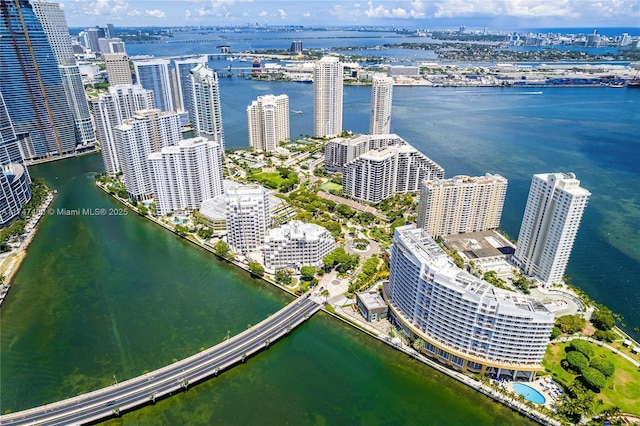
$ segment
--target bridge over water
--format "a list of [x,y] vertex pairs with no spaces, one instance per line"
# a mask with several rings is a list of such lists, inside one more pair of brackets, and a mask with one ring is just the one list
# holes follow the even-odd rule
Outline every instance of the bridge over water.
[[286,334],[321,309],[321,305],[309,297],[301,297],[254,326],[219,344],[182,360],[135,378],[95,391],[50,404],[6,415],[0,416],[0,425],[71,425],[84,424],[119,415],[122,411],[129,410],[154,402],[159,398],[184,389],[195,383],[216,375],[225,369],[245,360],[245,358],[265,348]]

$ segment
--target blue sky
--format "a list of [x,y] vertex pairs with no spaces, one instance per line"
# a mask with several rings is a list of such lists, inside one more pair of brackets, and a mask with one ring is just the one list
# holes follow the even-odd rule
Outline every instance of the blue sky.
[[464,25],[470,28],[479,27],[502,29],[559,27],[640,27],[640,0],[401,0],[389,1],[371,0],[367,1],[347,0],[343,1],[271,0],[58,0],[64,9],[70,27],[85,27],[112,23],[117,26],[240,25],[246,23],[254,23],[274,25],[364,25],[379,25],[430,29],[453,28]]

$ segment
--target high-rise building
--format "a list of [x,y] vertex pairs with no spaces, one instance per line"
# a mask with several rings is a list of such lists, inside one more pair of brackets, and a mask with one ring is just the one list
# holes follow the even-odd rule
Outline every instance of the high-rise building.
[[124,41],[119,38],[100,38],[99,41],[100,50],[103,55],[108,54],[119,53],[126,54],[126,47]]
[[292,41],[289,51],[295,53],[301,53],[303,49],[303,45],[301,40],[294,40],[296,41]]
[[192,107],[190,84],[191,75],[190,71],[198,65],[202,65],[204,66],[208,64],[208,55],[199,55],[199,56],[179,58],[172,61],[172,69],[173,73],[176,103],[178,112],[186,112],[190,114]]
[[320,267],[323,262],[323,257],[330,253],[336,246],[335,240],[328,230],[318,225],[294,220],[280,227],[269,230],[265,238],[264,251],[265,267],[275,270],[284,268],[298,270],[303,266],[311,266]]
[[443,168],[410,145],[406,144],[379,148],[366,152],[344,166],[343,171],[343,194],[357,200],[376,204],[397,193],[419,192],[420,188],[420,182],[425,179],[444,178],[444,172]]
[[227,227],[227,241],[230,247],[236,252],[245,255],[249,252],[259,249],[263,246],[266,233],[270,223],[269,205],[267,192],[262,186],[255,184],[249,185],[239,185],[231,187],[226,190],[226,205],[225,212]]
[[107,38],[115,38],[116,36],[116,32],[115,28],[113,24],[107,24],[107,29],[106,34]]
[[424,230],[410,226],[396,228],[391,249],[389,282],[383,293],[389,306],[389,312],[394,321],[411,336],[424,341],[423,353],[456,369],[482,375],[506,376],[513,380],[532,380],[536,372],[545,369],[541,364],[554,322],[554,316],[537,298],[500,289],[455,266],[448,256]]
[[31,199],[32,194],[30,186],[30,178],[26,167],[21,156],[16,137],[2,94],[0,92],[0,208],[0,226],[5,225],[19,215],[23,206]]
[[343,88],[343,65],[337,57],[327,56],[315,63],[314,74],[314,135],[318,137],[333,137],[339,135],[342,131]]
[[117,154],[123,174],[123,180],[129,196],[141,200],[151,198],[153,193],[152,179],[148,157],[150,153],[158,151],[165,147],[177,145],[181,138],[181,134],[178,114],[174,112],[167,112],[154,109],[137,111],[132,118],[125,120],[124,123],[114,128],[115,143]]
[[216,72],[203,64],[198,64],[196,67],[190,70],[190,86],[192,109],[190,113],[190,117],[194,127],[194,131],[197,136],[204,136],[217,142],[221,147],[224,153],[224,132],[223,128],[219,84]]
[[94,98],[92,102],[98,138],[101,144],[101,152],[106,173],[112,176],[116,175],[121,169],[115,142],[114,128],[124,123],[126,119],[132,118],[136,111],[147,110],[155,108],[153,92],[145,89],[138,85],[110,85],[108,94],[100,94],[98,98]]
[[163,111],[176,111],[175,99],[171,81],[170,60],[166,59],[151,59],[153,60],[133,61],[136,77],[136,82],[146,89],[154,91],[156,107]]
[[132,77],[128,55],[121,53],[117,53],[111,54],[105,53],[104,56],[108,80],[111,86],[124,84],[128,85],[132,84]]
[[289,100],[287,95],[264,95],[257,98],[247,109],[249,144],[254,150],[259,151],[273,152],[277,148],[279,143],[288,140],[290,136],[289,119]]
[[90,28],[83,31],[84,34],[80,38],[81,43],[87,48],[91,50],[94,53],[100,53],[99,38],[105,38],[105,33],[104,29],[96,27],[97,28]]
[[369,133],[373,135],[378,134],[388,134],[390,131],[390,127],[392,106],[393,78],[389,77],[374,77],[372,84],[371,101],[370,126]]
[[420,199],[417,224],[419,228],[424,228],[431,237],[441,237],[453,234],[476,232],[499,228],[507,186],[507,180],[499,175],[487,174],[481,177],[458,176],[448,179],[440,179],[426,180],[421,183]]
[[526,275],[534,277],[547,284],[558,283],[562,281],[584,210],[591,195],[589,191],[580,186],[580,182],[573,173],[534,174],[532,181],[519,234],[517,247],[513,259]]
[[342,173],[344,165],[355,159],[366,152],[383,147],[406,144],[407,142],[395,134],[388,134],[384,135],[357,135],[347,138],[339,137],[332,139],[326,143],[324,151],[325,159],[324,166],[329,171]]
[[96,137],[90,113],[87,99],[79,68],[76,64],[65,16],[59,4],[38,1],[33,3],[33,10],[40,22],[57,59],[68,104],[72,111],[74,119],[76,134],[76,141],[78,145],[92,144],[96,142]]
[[68,102],[56,57],[40,22],[36,16],[30,3],[26,0],[2,1],[0,11],[0,91],[4,98],[16,134],[23,159],[28,160],[75,152],[76,142],[76,133],[73,112]]
[[202,201],[223,194],[222,163],[222,155],[219,145],[215,142],[202,137],[179,141],[178,145],[163,148],[158,152],[151,153],[148,157],[153,179],[153,192],[157,214],[163,215],[177,211],[189,212],[200,208]]

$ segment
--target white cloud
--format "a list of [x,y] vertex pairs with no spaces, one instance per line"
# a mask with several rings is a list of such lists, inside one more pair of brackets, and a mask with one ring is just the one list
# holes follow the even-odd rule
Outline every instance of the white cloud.
[[309,17],[311,17],[311,13],[307,12],[304,12],[302,16],[306,18]]
[[158,9],[154,9],[150,10],[148,9],[144,12],[148,15],[157,18],[162,18],[166,16],[165,12]]
[[285,19],[287,18],[287,14],[283,9],[279,9],[277,10],[279,14],[281,19]]
[[411,18],[423,18],[425,15],[423,11],[424,7],[422,1],[418,0],[407,3],[412,8],[408,10],[402,7],[387,8],[381,4],[374,7],[373,1],[371,0],[367,3],[368,8],[364,12],[365,16],[372,18],[400,18],[404,19]]
[[263,10],[259,12],[258,16],[260,17],[264,17],[268,15],[268,14],[269,13],[264,10]]
[[191,12],[188,8],[186,11],[185,9],[185,19],[187,19],[188,20],[191,16]]
[[137,9],[131,8],[128,2],[124,0],[97,0],[93,1],[75,0],[74,3],[75,12],[85,15],[96,16],[104,16],[113,19],[119,19],[125,16],[137,16],[141,14]]

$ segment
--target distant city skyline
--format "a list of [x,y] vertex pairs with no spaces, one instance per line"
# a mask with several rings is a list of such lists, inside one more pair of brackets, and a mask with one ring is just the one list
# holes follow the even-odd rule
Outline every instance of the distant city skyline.
[[338,26],[361,25],[440,29],[457,27],[501,29],[522,29],[560,27],[638,27],[640,20],[640,0],[496,0],[488,2],[482,0],[344,1],[311,1],[301,2],[290,0],[269,1],[265,0],[165,0],[161,1],[137,0],[57,0],[62,6],[70,27],[87,27],[112,23],[117,27],[208,25],[239,25],[248,24],[271,25]]

